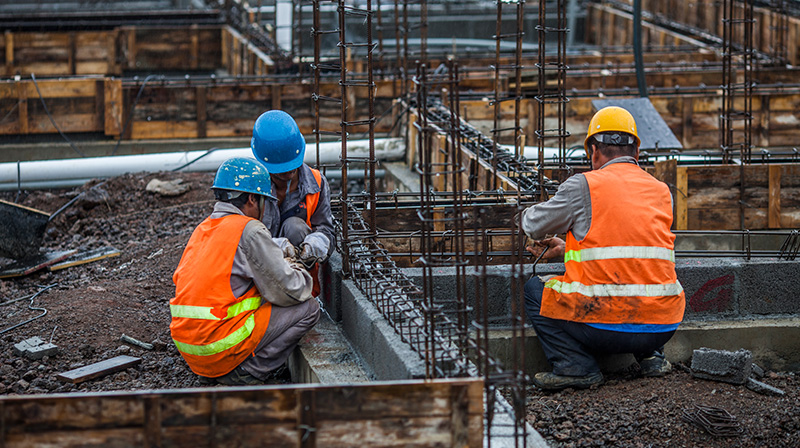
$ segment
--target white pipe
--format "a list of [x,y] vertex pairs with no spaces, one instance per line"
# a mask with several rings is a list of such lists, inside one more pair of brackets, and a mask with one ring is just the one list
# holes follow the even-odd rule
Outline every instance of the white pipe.
[[[233,157],[253,157],[250,147],[209,151],[196,151],[120,156],[4,163],[0,164],[0,191],[16,190],[18,186],[23,189],[60,188],[81,185],[90,179],[112,177],[128,173],[145,172],[172,171],[187,165],[181,171],[191,172],[208,171],[216,171],[222,162]],[[401,159],[406,154],[402,139],[376,139],[375,144],[375,152],[377,160],[388,161]],[[338,142],[320,143],[320,164],[339,163],[342,143]],[[347,142],[348,157],[359,158],[367,157],[369,153],[369,140],[356,140]],[[305,162],[312,165],[316,163],[316,144],[310,143],[306,145]]]

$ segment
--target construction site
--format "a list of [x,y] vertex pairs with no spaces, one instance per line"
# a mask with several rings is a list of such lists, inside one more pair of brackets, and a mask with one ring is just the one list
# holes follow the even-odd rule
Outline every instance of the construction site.
[[[0,447],[274,447],[800,447],[800,142],[800,0],[166,0],[0,0],[0,86]],[[329,182],[337,249],[319,269],[321,319],[292,353],[284,380],[264,386],[207,386],[191,371],[170,337],[170,300],[176,293],[173,276],[192,232],[214,209],[213,180],[220,163],[232,157],[251,157],[255,118],[267,110],[282,110],[294,117],[306,142],[305,163],[320,170]],[[523,286],[533,275],[564,274],[565,262],[531,257],[518,217],[526,208],[549,200],[569,177],[592,169],[583,144],[592,115],[605,106],[623,106],[637,119],[640,168],[667,185],[672,196],[675,270],[686,297],[684,320],[663,350],[674,369],[662,378],[643,378],[633,355],[600,356],[603,385],[548,393],[531,385],[533,374],[551,369],[525,312]]]

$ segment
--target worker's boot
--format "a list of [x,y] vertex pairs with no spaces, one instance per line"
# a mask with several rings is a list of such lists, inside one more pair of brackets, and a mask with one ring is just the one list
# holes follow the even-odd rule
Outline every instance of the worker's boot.
[[668,360],[666,360],[662,352],[657,351],[651,355],[638,360],[641,370],[641,375],[645,377],[662,377],[671,371],[672,367]]
[[216,383],[231,386],[244,385],[263,385],[264,381],[260,380],[248,372],[240,366],[237,366],[236,368],[227,374],[220,377],[216,378]]
[[574,388],[585,389],[603,382],[603,375],[599,372],[591,373],[584,376],[572,376],[558,375],[551,372],[541,372],[534,375],[533,381],[534,385],[544,390],[559,390],[567,388]]

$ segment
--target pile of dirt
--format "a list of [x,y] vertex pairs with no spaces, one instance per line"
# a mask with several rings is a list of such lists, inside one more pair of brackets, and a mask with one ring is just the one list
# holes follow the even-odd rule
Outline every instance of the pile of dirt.
[[[762,381],[785,391],[785,396],[765,396],[741,386],[693,378],[684,365],[662,378],[637,378],[634,372],[607,377],[604,385],[586,390],[567,389],[553,394],[535,389],[529,390],[527,420],[554,447],[564,448],[591,447],[646,448],[668,447],[673,448],[684,447],[722,448],[733,447],[800,447],[800,382],[793,373],[769,373]],[[734,417],[741,434],[727,437],[714,436],[683,419],[684,412],[697,412],[696,406],[705,406],[723,409]]]
[[[44,313],[28,307],[44,308],[47,315],[0,335],[0,394],[36,394],[56,392],[175,388],[198,386],[197,377],[191,373],[172,343],[169,332],[170,316],[168,302],[175,292],[171,277],[194,227],[208,215],[213,207],[213,196],[210,189],[213,173],[157,173],[126,175],[68,190],[23,192],[18,198],[17,192],[0,194],[3,199],[52,213],[80,193],[84,193],[76,202],[53,220],[48,227],[41,250],[85,250],[111,246],[121,251],[120,256],[52,272],[42,271],[23,277],[0,280],[0,304],[32,294],[45,285],[58,284],[31,301],[26,299],[0,307],[0,331]],[[143,358],[139,366],[98,379],[75,385],[58,381],[56,374],[116,356],[121,354]],[[59,347],[58,355],[34,361],[14,354],[13,345],[34,335]],[[169,197],[145,191],[151,179],[170,180],[180,179],[191,188],[182,195]],[[151,352],[119,341],[121,334],[155,345]]]

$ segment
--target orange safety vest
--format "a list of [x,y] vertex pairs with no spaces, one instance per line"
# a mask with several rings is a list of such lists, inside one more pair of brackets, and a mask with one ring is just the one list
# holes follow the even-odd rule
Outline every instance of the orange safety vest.
[[171,320],[170,329],[173,341],[193,372],[205,377],[217,377],[227,374],[253,353],[268,328],[272,308],[270,303],[262,300],[255,285],[240,297],[235,297],[230,287],[231,268],[244,228],[252,218],[234,214],[220,218],[206,219],[196,228],[189,240],[173,277],[177,295],[170,301]]
[[685,295],[676,275],[674,259],[674,234],[670,231],[672,212],[669,189],[637,166],[629,163],[615,163],[598,170],[585,173],[591,198],[591,227],[584,239],[578,242],[571,231],[567,233],[565,259],[566,274],[546,281],[542,299],[541,315],[556,319],[587,323],[630,324],[676,324],[682,321],[685,304]]
[[[306,203],[307,217],[306,221],[308,226],[311,227],[311,217],[315,211],[318,204],[322,186],[322,182],[321,173],[317,169],[310,168],[311,171],[317,183],[320,188],[320,192],[313,194],[306,195],[305,201]],[[312,277],[313,281],[312,294],[313,297],[317,297],[320,291],[319,274],[319,263],[316,263],[309,271],[309,273]]]

